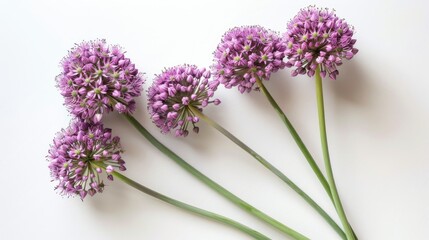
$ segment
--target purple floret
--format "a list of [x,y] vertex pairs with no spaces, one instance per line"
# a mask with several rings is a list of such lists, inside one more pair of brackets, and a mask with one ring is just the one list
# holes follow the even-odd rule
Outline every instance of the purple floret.
[[240,93],[249,92],[253,89],[256,82],[256,78],[269,80],[271,73],[275,72],[285,67],[283,60],[286,47],[285,43],[276,33],[258,26],[245,26],[243,27],[237,27],[230,30],[224,35],[221,42],[214,53],[215,61],[213,68],[214,80],[224,84],[226,88],[231,88],[237,86]]
[[318,65],[320,65],[321,74],[324,78],[328,74],[331,79],[335,79],[338,74],[337,66],[342,65],[342,58],[351,59],[358,51],[354,46],[356,39],[352,39],[355,30],[342,19],[338,18],[334,12],[328,9],[321,9],[311,6],[309,6],[298,13],[288,24],[287,31],[284,36],[287,44],[287,49],[285,53],[288,59],[287,67],[292,67],[292,77],[301,74],[307,74],[309,77],[313,76]]
[[192,126],[194,132],[198,133],[199,129],[196,124],[200,119],[191,111],[190,106],[201,112],[205,106],[211,103],[218,105],[221,101],[218,99],[210,100],[213,96],[219,83],[213,81],[209,82],[210,75],[210,71],[203,68],[200,69],[193,65],[182,65],[166,69],[159,75],[156,76],[152,85],[148,90],[148,109],[152,119],[156,126],[160,128],[162,133],[167,133],[174,129],[176,136],[187,136],[189,132],[188,127]]
[[[54,140],[47,157],[53,181],[59,181],[56,187],[62,195],[73,196],[80,196],[83,200],[88,194],[92,196],[98,192],[101,193],[105,187],[101,173],[106,172],[108,180],[113,180],[111,172],[118,169],[122,171],[126,170],[124,161],[121,157],[122,150],[119,141],[119,137],[112,137],[111,133],[111,129],[103,128],[102,123],[94,124],[89,124],[80,120],[76,120],[71,123],[69,127],[58,133]],[[106,167],[106,171],[92,163],[96,162]]]
[[119,46],[107,46],[104,40],[84,42],[75,46],[62,61],[63,72],[57,78],[57,85],[65,99],[65,104],[71,113],[77,117],[89,122],[96,122],[100,121],[104,113],[115,109],[121,113],[132,113],[135,109],[135,98],[140,96],[143,82],[144,82],[143,75],[136,69],[134,64],[129,59],[125,57],[123,52]]

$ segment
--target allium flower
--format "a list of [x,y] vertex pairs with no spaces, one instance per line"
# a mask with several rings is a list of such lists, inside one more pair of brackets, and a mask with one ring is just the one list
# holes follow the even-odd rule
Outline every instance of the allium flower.
[[310,77],[314,75],[316,67],[320,64],[321,70],[321,74],[324,78],[328,74],[331,79],[335,79],[339,73],[336,66],[342,64],[342,58],[350,59],[359,51],[353,47],[356,41],[353,37],[354,29],[346,23],[344,19],[338,18],[334,12],[327,9],[321,9],[309,6],[298,13],[288,24],[288,29],[285,34],[285,38],[287,45],[286,55],[289,60],[286,67],[295,67],[291,74],[294,76],[307,73]]
[[99,163],[106,166],[107,179],[113,180],[111,172],[117,169],[122,171],[126,170],[125,163],[121,157],[122,150],[119,141],[119,137],[111,137],[111,129],[103,128],[102,123],[94,124],[89,124],[77,119],[68,128],[58,133],[51,146],[48,157],[49,166],[53,180],[59,182],[55,189],[59,189],[61,194],[72,196],[79,195],[83,200],[88,193],[91,196],[98,192],[102,192],[104,188],[103,180],[101,175],[103,170],[99,167],[93,163]]
[[107,46],[104,40],[99,41],[85,42],[78,45],[69,52],[68,56],[62,60],[63,71],[57,78],[57,84],[62,94],[65,98],[65,104],[71,113],[76,116],[87,121],[94,122],[100,121],[104,112],[108,112],[114,109],[121,113],[132,113],[135,109],[135,102],[134,98],[140,96],[142,85],[144,80],[142,76],[128,58],[125,58],[124,54],[119,46]]
[[194,132],[198,133],[199,129],[196,124],[200,119],[191,111],[190,106],[200,111],[211,102],[217,105],[221,102],[219,99],[210,100],[213,96],[216,89],[219,84],[218,82],[209,82],[210,72],[204,68],[200,69],[192,65],[181,65],[164,70],[160,75],[156,76],[152,85],[148,90],[148,106],[149,112],[154,123],[160,128],[163,133],[167,133],[174,128],[176,136],[188,136],[188,127],[192,124]]
[[230,30],[224,35],[222,40],[214,54],[215,59],[214,70],[214,79],[225,85],[226,88],[231,88],[238,85],[238,90],[242,93],[251,91],[256,81],[256,77],[262,79],[269,80],[271,73],[276,71],[285,67],[283,60],[286,47],[282,39],[274,32],[265,29],[259,26],[246,26],[244,27],[237,27]]

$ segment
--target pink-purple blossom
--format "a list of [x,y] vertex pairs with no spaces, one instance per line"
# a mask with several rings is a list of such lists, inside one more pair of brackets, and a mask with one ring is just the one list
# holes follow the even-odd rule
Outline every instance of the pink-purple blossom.
[[198,133],[199,129],[196,124],[200,119],[191,111],[194,109],[201,111],[210,103],[217,105],[221,102],[219,99],[211,100],[219,83],[214,81],[209,81],[211,73],[204,68],[199,68],[193,65],[181,65],[170,68],[164,70],[161,74],[156,76],[152,85],[148,90],[148,109],[152,119],[156,126],[160,128],[162,133],[167,133],[174,129],[176,136],[187,136],[189,132],[188,128],[192,127],[193,131]]
[[214,80],[224,84],[226,88],[231,88],[237,86],[240,93],[249,92],[253,89],[256,82],[256,78],[269,80],[271,73],[276,71],[285,67],[283,59],[285,57],[284,52],[286,48],[284,41],[274,32],[259,26],[246,26],[242,27],[237,27],[230,30],[224,35],[214,54],[214,58],[215,63],[213,67],[214,74]]
[[288,24],[287,31],[284,36],[287,44],[287,49],[285,53],[288,59],[287,63],[287,67],[293,67],[292,75],[305,74],[309,76],[313,76],[318,65],[320,65],[321,74],[324,78],[327,74],[331,79],[335,79],[339,73],[336,67],[342,64],[342,59],[351,59],[358,51],[354,46],[356,39],[353,39],[354,30],[352,26],[348,25],[346,21],[337,17],[334,11],[327,9],[321,9],[311,6],[301,10]]
[[86,42],[76,45],[62,61],[63,72],[57,77],[57,85],[65,99],[65,105],[73,115],[86,121],[95,122],[100,121],[104,113],[115,109],[121,113],[132,113],[135,109],[135,98],[140,96],[143,82],[144,82],[143,76],[129,59],[125,57],[124,53],[119,46],[107,46],[104,40],[98,40],[96,41]]
[[[47,157],[53,181],[57,181],[56,189],[60,191],[61,194],[69,196],[79,196],[83,200],[88,194],[92,196],[98,192],[100,193],[104,190],[103,175],[104,171],[107,175],[107,179],[113,180],[112,172],[118,170],[122,171],[126,170],[124,161],[121,157],[122,150],[119,141],[119,137],[112,137],[111,129],[105,128],[101,123],[93,124],[86,123],[80,120],[73,120],[69,127],[58,133],[54,140]],[[105,170],[94,163],[98,163],[105,167]]]

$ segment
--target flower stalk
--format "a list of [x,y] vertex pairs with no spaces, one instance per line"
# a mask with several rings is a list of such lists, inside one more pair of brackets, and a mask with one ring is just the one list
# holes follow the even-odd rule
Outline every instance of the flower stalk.
[[340,218],[341,222],[343,226],[348,240],[356,240],[355,236],[348,221],[340,199],[336,186],[334,178],[329,154],[325,120],[324,105],[323,93],[322,80],[320,73],[320,66],[317,66],[315,73],[316,85],[316,92],[318,112],[320,133],[320,136],[323,153],[324,160],[327,176],[333,199],[337,212]]
[[330,198],[332,202],[333,200],[330,187],[328,182],[317,164],[309,151],[298,134],[294,127],[280,107],[266,88],[258,76],[256,82],[259,88],[266,97],[283,122],[289,131],[298,146],[305,157],[307,161],[318,178],[323,187]]
[[[130,186],[138,190],[155,198],[165,202],[179,208],[190,212],[224,224],[239,230],[255,239],[260,240],[270,240],[270,238],[257,231],[250,228],[242,224],[224,216],[199,208],[171,198],[155,191],[140,184],[127,177],[119,172],[114,171],[110,173],[115,178],[119,179]],[[91,164],[96,168],[101,168],[105,170],[107,166],[99,162],[92,162]]]
[[259,219],[269,224],[275,228],[297,240],[304,240],[309,239],[300,233],[287,226],[276,220],[266,214],[238,197],[202,173],[196,169],[160,142],[149,132],[132,116],[128,114],[123,114],[126,118],[146,139],[158,149],[180,166],[185,170],[201,181],[214,190],[238,206]]
[[317,204],[314,200],[301,189],[297,185],[278,169],[274,166],[236,137],[224,128],[204,114],[192,106],[188,106],[191,112],[193,113],[208,124],[213,127],[253,157],[260,163],[278,177],[297,193],[311,206],[315,209],[338,234],[345,240],[345,234],[335,221]]

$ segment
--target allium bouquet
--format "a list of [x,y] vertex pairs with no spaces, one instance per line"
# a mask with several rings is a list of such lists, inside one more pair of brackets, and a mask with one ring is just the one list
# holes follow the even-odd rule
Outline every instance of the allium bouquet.
[[[164,133],[174,132],[176,137],[185,137],[191,134],[200,132],[200,121],[207,123],[249,154],[264,167],[275,175],[298,194],[337,232],[340,238],[347,240],[358,239],[347,218],[335,183],[328,150],[322,86],[322,77],[328,76],[332,79],[336,79],[339,73],[337,67],[342,64],[343,59],[350,59],[359,51],[353,46],[357,40],[353,39],[354,30],[342,19],[338,18],[333,11],[310,6],[301,10],[287,25],[287,30],[283,35],[259,26],[245,26],[232,28],[225,33],[215,51],[213,65],[207,68],[186,64],[167,68],[155,77],[147,91],[148,104],[147,109],[154,124]],[[124,161],[121,156],[123,152],[119,137],[112,137],[112,130],[104,127],[102,121],[104,115],[112,111],[117,111],[150,143],[181,167],[213,190],[253,216],[279,230],[294,239],[310,239],[301,233],[273,218],[231,192],[195,168],[153,136],[132,114],[138,106],[135,98],[140,96],[145,78],[118,45],[110,46],[103,39],[77,44],[62,61],[62,71],[57,78],[57,85],[64,100],[64,104],[74,118],[69,126],[58,133],[51,146],[47,157],[52,178],[57,182],[56,187],[61,194],[69,196],[77,196],[81,199],[103,192],[106,180],[118,179],[144,193],[180,208],[233,227],[256,239],[270,239],[269,237],[227,217],[192,206],[152,190],[120,173],[126,170]],[[237,87],[240,93],[262,92],[285,125],[326,192],[340,218],[342,227],[337,224],[317,202],[270,162],[208,116],[202,110],[210,105],[218,105],[222,102],[213,96],[220,85],[229,88]],[[321,143],[324,157],[325,174],[319,167],[290,121],[265,86],[271,75],[285,68],[292,68],[291,76],[306,74],[311,77],[315,77]]]

